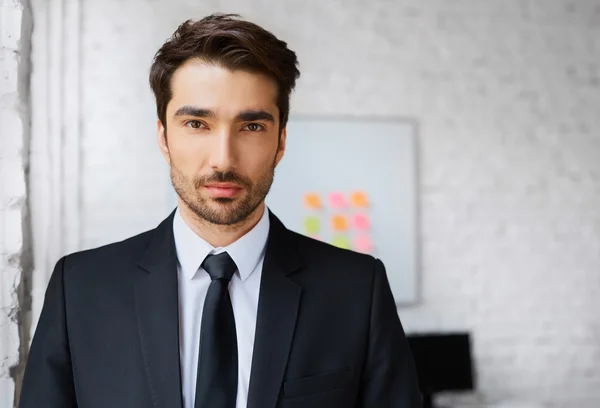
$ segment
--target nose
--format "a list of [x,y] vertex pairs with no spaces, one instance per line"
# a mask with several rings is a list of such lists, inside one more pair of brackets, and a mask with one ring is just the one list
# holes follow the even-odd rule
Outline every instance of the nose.
[[214,135],[213,145],[211,150],[210,163],[211,168],[216,171],[227,171],[235,168],[236,154],[233,141],[233,136],[231,130],[227,129],[223,129]]

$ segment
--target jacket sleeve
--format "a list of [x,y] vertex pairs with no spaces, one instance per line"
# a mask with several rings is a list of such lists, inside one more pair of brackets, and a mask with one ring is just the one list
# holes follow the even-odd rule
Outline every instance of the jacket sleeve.
[[77,408],[73,376],[66,323],[64,285],[64,271],[65,259],[64,257],[56,263],[47,288],[40,318],[32,341],[26,366],[20,395],[19,408]]
[[367,355],[361,379],[358,408],[422,408],[422,396],[418,386],[418,381],[411,351],[398,315],[397,309],[383,263],[377,259],[375,264],[373,290],[371,303],[370,326]]

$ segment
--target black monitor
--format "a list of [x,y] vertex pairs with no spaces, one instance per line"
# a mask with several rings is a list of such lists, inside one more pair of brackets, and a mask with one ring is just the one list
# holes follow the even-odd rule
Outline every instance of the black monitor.
[[424,399],[424,408],[432,408],[433,393],[444,391],[469,391],[474,389],[473,370],[472,363],[470,337],[468,333],[429,333],[425,334],[412,334],[407,336],[415,363],[419,383]]

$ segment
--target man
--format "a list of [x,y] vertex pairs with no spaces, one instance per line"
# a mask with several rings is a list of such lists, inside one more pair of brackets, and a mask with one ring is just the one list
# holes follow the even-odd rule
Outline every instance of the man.
[[22,388],[20,408],[146,408],[306,408],[416,408],[422,406],[413,363],[382,262],[370,256],[339,249],[289,231],[266,207],[264,201],[273,180],[275,168],[284,155],[290,94],[299,75],[296,56],[287,45],[262,28],[231,15],[213,15],[198,21],[185,21],[155,55],[149,79],[156,98],[158,145],[171,170],[172,183],[178,195],[178,208],[155,229],[119,243],[67,256],[59,260],[50,280],[41,317],[34,336]]

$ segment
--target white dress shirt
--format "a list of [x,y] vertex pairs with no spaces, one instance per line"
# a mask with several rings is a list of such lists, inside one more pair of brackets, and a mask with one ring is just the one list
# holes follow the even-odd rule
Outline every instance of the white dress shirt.
[[184,221],[178,208],[174,217],[173,230],[178,260],[180,349],[183,399],[185,408],[194,408],[201,324],[204,302],[211,280],[209,274],[199,266],[209,254],[228,252],[238,268],[231,281],[229,287],[236,327],[238,350],[238,383],[236,408],[246,408],[251,370],[261,276],[269,228],[268,210],[265,205],[264,214],[255,227],[242,237],[228,246],[215,248],[197,235]]

